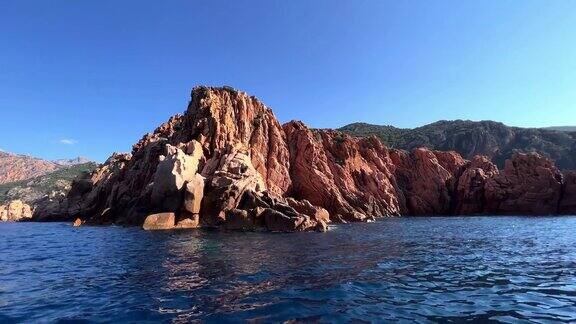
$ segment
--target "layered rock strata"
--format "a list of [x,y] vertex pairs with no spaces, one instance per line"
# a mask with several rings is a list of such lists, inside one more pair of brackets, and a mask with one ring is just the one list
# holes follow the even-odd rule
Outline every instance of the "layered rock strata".
[[469,162],[456,153],[416,149],[410,152],[387,148],[376,137],[356,138],[333,130],[312,130],[296,120],[281,126],[270,109],[253,97],[230,88],[196,87],[187,110],[183,115],[177,115],[135,144],[131,154],[115,154],[90,175],[75,181],[66,199],[45,201],[35,212],[37,220],[71,220],[79,217],[88,223],[142,225],[149,229],[215,227],[233,230],[256,230],[287,231],[326,230],[328,222],[368,221],[381,216],[478,214],[531,214],[543,215],[575,212],[576,181],[573,174],[564,175],[548,160],[536,154],[515,154],[501,172],[485,157],[476,157]]

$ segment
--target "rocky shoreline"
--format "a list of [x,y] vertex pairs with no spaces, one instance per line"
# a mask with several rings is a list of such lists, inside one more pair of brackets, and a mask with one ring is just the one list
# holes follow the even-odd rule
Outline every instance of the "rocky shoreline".
[[271,110],[254,97],[230,88],[195,87],[187,111],[182,115],[176,115],[134,145],[131,154],[115,154],[88,176],[75,180],[67,197],[43,200],[34,210],[34,221],[71,221],[79,218],[82,223],[136,225],[151,229],[191,228],[202,227],[248,230],[263,229],[282,232],[315,230],[325,231],[329,222],[371,221],[377,217],[419,215],[551,215],[576,213],[576,174],[572,171],[563,173],[549,160],[535,153],[516,153],[500,171],[487,157],[477,156],[468,162],[455,152],[434,151],[421,148],[409,152],[385,147],[377,137],[356,138],[334,130],[312,130],[296,120],[281,126]]
[[30,220],[33,214],[33,210],[31,206],[27,204],[20,200],[14,200],[0,206],[0,221],[4,222],[15,221],[19,221]]

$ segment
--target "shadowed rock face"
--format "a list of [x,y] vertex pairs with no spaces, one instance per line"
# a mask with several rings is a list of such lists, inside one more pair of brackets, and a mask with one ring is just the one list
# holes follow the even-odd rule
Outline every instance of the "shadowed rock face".
[[562,193],[562,186],[563,176],[550,160],[544,159],[537,155],[517,154],[513,159],[506,161],[504,171],[488,179],[485,186],[486,206],[486,212],[498,214],[511,214],[522,215],[527,214],[550,215],[559,213],[558,207]]
[[326,230],[326,222],[367,221],[380,216],[469,214],[486,213],[505,214],[517,212],[524,214],[543,214],[572,212],[575,191],[550,161],[535,154],[516,154],[501,173],[486,157],[476,157],[469,162],[456,153],[416,149],[410,152],[387,148],[376,137],[356,138],[333,130],[311,130],[301,123],[294,121],[281,126],[269,109],[252,96],[227,88],[196,87],[187,110],[183,115],[177,115],[135,144],[131,154],[115,154],[90,175],[75,181],[66,199],[48,201],[36,209],[35,217],[39,220],[73,219],[80,217],[89,223],[147,224],[147,228],[223,227],[229,229],[251,230],[261,228],[276,231]]
[[562,197],[559,208],[559,213],[562,214],[572,214],[572,215],[576,214],[576,172],[567,172],[564,179]]

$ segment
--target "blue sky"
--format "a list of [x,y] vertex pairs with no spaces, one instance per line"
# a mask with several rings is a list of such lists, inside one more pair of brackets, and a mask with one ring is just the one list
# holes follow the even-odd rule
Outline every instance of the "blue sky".
[[335,128],[356,121],[414,127],[442,119],[491,119],[518,126],[576,125],[576,1],[567,0],[395,1],[334,0],[138,1],[5,0],[0,2],[0,73],[1,149],[52,159],[81,155],[102,161],[114,151],[129,151],[134,142],[174,114],[185,110],[191,88],[198,84],[229,85],[256,95],[272,108],[282,123],[296,118],[313,127]]

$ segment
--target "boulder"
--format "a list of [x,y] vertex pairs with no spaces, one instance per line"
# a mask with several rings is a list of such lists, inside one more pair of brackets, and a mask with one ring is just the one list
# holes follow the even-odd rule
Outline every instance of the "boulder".
[[254,168],[249,157],[245,153],[238,152],[224,155],[207,162],[207,167],[215,167],[217,168],[208,184],[205,196],[202,202],[202,222],[208,226],[218,226],[225,222],[225,213],[229,210],[237,208],[245,192],[249,191],[256,192],[261,192],[266,190],[266,185],[261,176]]
[[4,205],[0,205],[0,221],[20,221],[30,219],[32,218],[32,207],[20,200],[13,200]]
[[166,147],[167,155],[159,157],[159,162],[156,169],[152,186],[151,201],[152,205],[168,211],[178,211],[182,203],[182,196],[181,191],[187,182],[192,181],[195,177],[202,152],[198,149],[194,149],[195,155],[188,155],[180,149],[167,143]]
[[176,223],[175,228],[180,229],[189,229],[198,228],[199,226],[199,217],[198,213],[193,215],[189,215],[185,218],[181,220]]
[[175,228],[175,214],[171,212],[167,212],[161,213],[154,214],[147,216],[142,227],[145,230],[167,230]]
[[251,230],[255,229],[254,221],[251,214],[246,210],[237,209],[233,209],[226,212],[226,219],[224,225],[225,228],[231,230]]
[[199,214],[204,193],[205,179],[199,174],[195,174],[192,180],[187,183],[186,186],[184,202],[184,209],[190,213],[195,214]]
[[329,212],[324,208],[312,205],[308,200],[303,200],[299,201],[292,198],[287,198],[286,203],[296,211],[301,214],[307,215],[311,217],[312,219],[326,223],[330,222]]
[[262,216],[264,218],[264,222],[267,229],[274,232],[288,232],[297,231],[298,227],[306,218],[302,216],[291,217],[273,209],[268,208],[263,211]]

